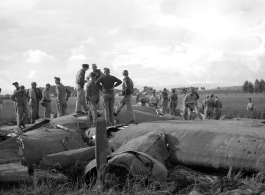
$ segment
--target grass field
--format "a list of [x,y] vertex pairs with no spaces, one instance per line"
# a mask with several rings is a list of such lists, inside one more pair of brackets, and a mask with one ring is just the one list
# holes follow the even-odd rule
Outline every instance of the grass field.
[[[254,118],[260,118],[265,119],[265,95],[263,94],[232,94],[224,95],[226,94],[221,94],[217,96],[219,97],[219,99],[223,102],[223,106],[222,113],[229,117],[230,118],[241,117],[239,118],[247,117],[246,108],[246,106],[248,102],[248,97],[252,98],[253,102],[255,103],[256,109],[256,110],[251,117]],[[15,121],[15,114],[13,102],[10,100],[4,100],[2,114],[2,122],[6,122]],[[67,111],[69,113],[73,113],[75,109],[75,97],[71,97],[68,102],[68,106]],[[52,110],[54,113],[56,112],[55,99],[52,99]],[[199,107],[201,107],[201,103],[205,97],[207,95],[205,94],[200,96],[199,103]],[[182,106],[182,101],[183,95],[179,95],[179,100],[178,107]],[[119,101],[120,101],[122,97],[115,97],[115,105],[117,105]],[[40,116],[42,119],[43,115],[43,108],[40,104]],[[102,102],[103,102],[101,97],[100,104],[100,108],[103,108]],[[136,102],[136,97],[133,97],[133,104],[137,103]]]

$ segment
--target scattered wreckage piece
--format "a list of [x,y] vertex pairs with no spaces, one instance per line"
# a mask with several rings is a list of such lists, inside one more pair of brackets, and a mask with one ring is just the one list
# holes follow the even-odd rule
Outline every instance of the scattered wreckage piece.
[[[124,152],[112,154],[108,157],[108,161],[107,163],[108,169],[112,169],[114,167],[122,167],[126,169],[133,176],[142,176],[147,178],[151,181],[166,181],[168,173],[168,172],[165,166],[161,163],[149,155],[141,152],[131,151],[127,151],[125,152]],[[91,173],[96,171],[96,160],[92,160],[86,167],[85,172],[84,174],[88,182],[90,180],[89,176],[93,174]]]
[[150,132],[142,136],[132,139],[127,142],[124,142],[122,146],[116,144],[112,142],[109,142],[112,147],[112,151],[113,149],[115,154],[127,151],[132,151],[143,152],[151,156],[155,159],[157,160],[164,165],[166,165],[166,161],[169,157],[170,156],[166,146],[165,137],[165,136],[162,130],[161,132]]
[[202,121],[177,121],[172,120],[168,121],[158,121],[130,126],[121,131],[116,132],[114,136],[109,141],[121,146],[123,143],[151,132],[159,133],[162,129],[165,134],[165,139],[169,149],[170,156],[168,161],[173,164],[182,164],[191,167],[203,167],[211,169],[221,169],[228,170],[232,168],[235,170],[253,171],[254,172],[264,171],[265,167],[265,138],[264,123],[255,120],[223,121],[210,120]]
[[28,169],[27,167],[23,166],[22,166],[20,161],[16,162],[14,162],[7,164],[0,164],[0,182],[16,182],[25,181],[29,178]]
[[16,137],[13,137],[8,139],[1,142],[0,143],[0,165],[5,164],[11,163],[15,162],[20,161],[21,158],[19,157],[18,152],[18,147],[16,139]]
[[80,148],[78,149],[65,151],[48,155],[45,154],[47,153],[44,153],[39,164],[42,167],[56,167],[58,166],[60,168],[68,168],[76,164],[76,163],[84,161],[87,162],[95,159],[95,147],[88,147],[84,148]]
[[36,164],[38,165],[44,153],[47,155],[56,153],[64,151],[87,147],[80,134],[74,131],[67,131],[59,129],[48,129],[43,128],[28,132],[22,135],[17,138],[20,154],[23,158],[24,162],[29,165]]

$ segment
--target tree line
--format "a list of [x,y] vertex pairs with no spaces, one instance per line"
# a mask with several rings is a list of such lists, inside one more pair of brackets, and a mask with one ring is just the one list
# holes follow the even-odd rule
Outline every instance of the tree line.
[[261,93],[265,92],[265,81],[262,79],[258,80],[257,78],[254,83],[254,84],[251,82],[246,80],[243,85],[242,88],[242,89],[244,93]]

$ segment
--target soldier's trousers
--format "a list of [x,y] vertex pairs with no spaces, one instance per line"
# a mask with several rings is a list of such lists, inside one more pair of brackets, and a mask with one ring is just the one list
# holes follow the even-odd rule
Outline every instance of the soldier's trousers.
[[162,106],[162,112],[163,114],[167,114],[168,112],[168,101],[163,101],[161,102]]
[[124,106],[126,105],[127,110],[129,114],[130,119],[128,120],[131,121],[135,121],[135,115],[131,100],[132,100],[132,95],[127,95],[123,96],[123,97],[121,101],[120,101],[116,111],[117,116],[118,115],[123,107]]
[[44,113],[44,118],[50,118],[51,112],[51,103],[49,102],[45,102]]
[[34,124],[37,118],[37,103],[35,103],[31,102],[29,106],[30,108],[30,120],[31,124]]
[[204,117],[205,121],[207,119],[213,119],[213,108],[208,108],[207,106],[204,111]]
[[82,89],[80,85],[76,85],[77,95],[76,101],[76,105],[75,112],[79,112],[82,111],[82,107],[84,111],[87,111],[88,109],[86,103],[85,96],[85,92],[83,88]]
[[109,125],[113,125],[114,123],[114,99],[115,101],[114,96],[114,94],[103,94],[103,98],[104,102],[103,102],[105,117],[105,119],[108,124]]
[[89,111],[88,115],[92,115],[93,123],[93,125],[96,125],[96,121],[98,117],[97,111],[97,107],[100,97],[96,96],[96,97],[91,96],[93,97],[90,97],[89,105],[90,105]]
[[196,104],[195,106],[189,107],[190,106],[185,106],[183,109],[183,111],[182,116],[183,120],[191,120],[192,118],[191,116],[194,110],[196,117],[197,118],[201,119],[199,112],[198,106]]
[[219,108],[217,109],[215,109],[214,116],[214,117],[216,120],[220,120],[221,116],[221,109]]
[[177,102],[170,102],[170,111],[172,115],[176,116],[176,112]]
[[64,103],[58,102],[56,103],[57,109],[57,117],[64,116],[68,113],[66,113],[67,106],[67,102],[62,102]]
[[23,125],[27,124],[27,111],[28,113],[27,108],[26,106],[23,107],[17,107],[17,123],[18,127],[22,127],[20,126]]

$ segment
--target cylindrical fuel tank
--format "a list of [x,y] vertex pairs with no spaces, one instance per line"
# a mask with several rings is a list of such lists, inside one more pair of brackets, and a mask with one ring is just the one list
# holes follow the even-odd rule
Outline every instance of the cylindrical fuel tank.
[[231,167],[235,169],[242,169],[245,171],[263,171],[265,167],[265,126],[261,121],[249,120],[227,121],[208,120],[204,121],[181,121],[171,120],[169,121],[158,121],[134,125],[119,131],[115,134],[111,141],[121,145],[134,138],[145,134],[151,131],[159,133],[161,131],[165,133],[166,139],[170,154],[169,161],[174,164],[180,163],[192,167],[201,167],[217,169],[228,169]]

